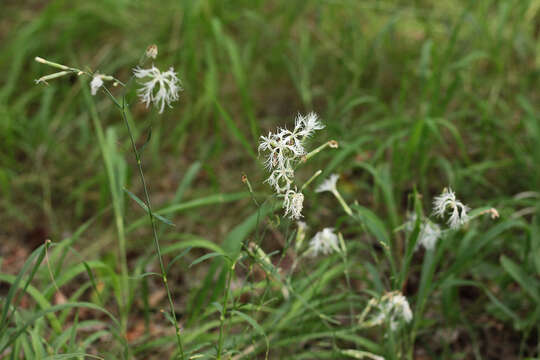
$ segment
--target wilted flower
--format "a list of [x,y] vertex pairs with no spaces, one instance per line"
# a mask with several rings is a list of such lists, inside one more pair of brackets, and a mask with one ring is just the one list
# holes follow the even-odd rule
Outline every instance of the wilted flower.
[[[421,223],[415,250],[419,248],[419,246],[423,246],[426,250],[430,250],[434,248],[436,244],[442,233],[440,227],[436,224],[426,219]],[[406,230],[410,232],[414,229],[414,227],[417,218],[416,214],[412,214],[409,218],[409,220],[406,224]]]
[[336,185],[339,178],[339,174],[331,174],[329,178],[325,180],[316,188],[315,192],[319,193],[322,192],[328,191],[333,193],[337,191]]
[[448,208],[452,211],[450,216],[447,222],[451,228],[455,229],[466,223],[468,221],[468,217],[467,212],[469,208],[458,200],[457,200],[454,192],[450,188],[446,189],[445,187],[442,194],[436,197],[433,202],[433,212],[437,217],[443,218]]
[[386,293],[380,300],[377,305],[379,312],[372,320],[374,324],[381,324],[385,322],[388,322],[392,331],[394,331],[398,328],[400,321],[411,322],[413,315],[410,306],[406,298],[399,291]]
[[157,107],[159,107],[159,113],[163,112],[166,103],[171,108],[171,102],[177,101],[179,97],[178,92],[182,89],[180,85],[180,81],[177,76],[172,67],[166,72],[162,72],[153,65],[150,69],[142,69],[138,67],[134,69],[134,74],[137,79],[148,79],[140,84],[144,86],[137,91],[141,100],[148,107],[151,102]]
[[297,221],[297,228],[298,226],[296,237],[295,245],[295,249],[298,250],[300,249],[303,243],[306,236],[306,233],[308,226],[305,222],[301,221]]
[[310,250],[312,256],[317,256],[320,252],[324,255],[329,254],[334,251],[338,251],[338,236],[334,232],[334,228],[325,228],[319,232],[311,239],[310,244]]
[[491,218],[492,219],[496,219],[500,217],[499,213],[496,208],[491,208],[486,210],[485,210],[480,213],[483,214],[490,214]]
[[98,90],[103,84],[103,80],[101,75],[97,74],[95,74],[90,84],[91,89],[91,93],[92,95],[96,95]]
[[426,250],[430,250],[434,248],[437,242],[441,235],[441,230],[439,226],[428,220],[420,226],[421,227],[418,242],[417,244],[422,245]]
[[283,205],[285,209],[285,216],[289,215],[291,219],[297,220],[302,216],[301,212],[303,208],[304,195],[300,192],[296,192],[295,190],[288,190],[284,195]]

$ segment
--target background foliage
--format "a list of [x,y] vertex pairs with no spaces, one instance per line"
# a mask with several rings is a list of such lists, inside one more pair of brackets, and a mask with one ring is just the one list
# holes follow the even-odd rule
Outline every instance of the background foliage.
[[[266,338],[270,343],[270,358],[341,358],[340,349],[361,349],[391,358],[513,358],[538,356],[540,349],[540,233],[539,229],[540,137],[538,78],[540,61],[540,2],[536,0],[424,1],[258,1],[78,1],[56,0],[0,3],[0,248],[3,309],[8,309],[15,292],[13,315],[1,321],[1,346],[26,358],[88,352],[107,357],[123,357],[126,341],[133,357],[148,358],[174,351],[172,327],[160,310],[166,301],[158,280],[144,274],[157,270],[144,213],[121,189],[141,194],[126,131],[118,114],[105,96],[90,97],[87,82],[71,78],[36,87],[33,80],[45,74],[44,68],[32,60],[37,56],[126,78],[148,44],[157,43],[160,52],[155,65],[173,65],[184,83],[180,103],[160,116],[135,103],[129,116],[141,145],[153,129],[143,156],[155,207],[177,227],[160,229],[168,263],[189,246],[194,248],[173,263],[170,279],[189,351],[211,357],[218,334],[219,306],[228,272],[219,258],[188,266],[208,252],[240,252],[242,244],[255,240],[286,271],[294,256],[289,253],[294,224],[276,224],[275,215],[261,220],[240,178],[246,172],[257,193],[270,193],[256,152],[258,137],[277,126],[290,126],[297,112],[317,111],[327,126],[313,141],[339,140],[340,149],[323,153],[303,168],[307,178],[315,169],[341,173],[340,190],[349,203],[358,202],[363,221],[349,221],[332,198],[307,192],[305,216],[313,232],[331,225],[341,230],[351,250],[347,265],[336,256],[308,262],[292,285],[301,296],[287,302],[265,268],[247,260],[235,272],[231,310],[225,345],[234,357],[247,350],[264,358]],[[383,237],[404,244],[405,234],[395,230],[414,207],[411,194],[417,189],[427,215],[432,197],[449,185],[472,207],[495,206],[502,216],[494,222],[484,216],[467,229],[448,236],[432,256],[416,252],[400,289],[387,282],[388,268],[368,255]],[[366,306],[367,295],[402,289],[410,299],[415,315],[412,334],[399,345],[390,345],[382,332],[327,325],[317,314],[345,315],[352,300],[357,314]],[[130,277],[129,307],[115,306],[123,303],[119,275],[118,232],[126,233]],[[121,335],[104,311],[116,318],[127,318],[126,332]],[[346,266],[351,273],[353,291],[347,290],[343,273]],[[38,267],[24,261],[42,259]]]

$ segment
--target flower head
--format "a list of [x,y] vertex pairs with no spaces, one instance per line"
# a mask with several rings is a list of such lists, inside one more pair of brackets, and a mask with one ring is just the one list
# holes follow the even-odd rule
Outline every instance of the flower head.
[[337,191],[336,185],[339,178],[339,174],[331,174],[329,178],[325,180],[316,188],[315,192],[319,193],[321,192],[330,191],[328,192],[333,192]]
[[166,103],[171,108],[171,102],[177,101],[179,97],[178,92],[182,89],[180,85],[180,81],[177,76],[172,67],[166,72],[162,72],[152,64],[152,67],[148,69],[142,69],[138,67],[134,69],[134,74],[137,79],[148,79],[140,84],[143,86],[137,91],[142,102],[148,107],[151,102],[157,107],[159,107],[159,113],[163,112]]
[[309,137],[317,130],[323,129],[325,126],[320,122],[316,113],[312,112],[304,116],[298,114],[295,123],[295,129],[294,133],[296,133],[304,139]]
[[464,224],[469,220],[467,213],[469,211],[469,207],[468,207],[456,199],[455,193],[449,188],[447,189],[445,188],[442,194],[436,197],[433,202],[433,212],[437,217],[443,218],[449,208],[451,213],[449,218],[447,222],[451,228],[455,229],[458,228]]
[[339,251],[338,244],[338,236],[334,232],[334,228],[325,228],[319,232],[311,239],[310,244],[310,250],[312,256],[317,256],[320,252],[324,255],[329,254],[334,251]]
[[319,121],[315,113],[311,113],[306,116],[298,115],[295,122],[295,127],[293,131],[283,128],[278,128],[276,133],[271,132],[266,136],[260,136],[261,140],[258,149],[259,152],[264,151],[268,153],[264,163],[267,169],[272,170],[276,168],[291,167],[293,162],[299,160],[306,152],[303,145],[304,140],[316,130],[325,128]]
[[293,168],[289,165],[282,167],[274,170],[269,177],[265,182],[266,182],[272,186],[278,194],[285,193],[290,190],[292,184],[294,180],[294,172]]
[[268,156],[264,163],[266,168],[270,170],[277,168],[290,167],[292,161],[298,159],[306,153],[301,140],[297,135],[286,129],[279,128],[277,133],[269,132],[268,136],[261,136],[261,141],[258,150],[261,151],[268,151]]
[[284,195],[283,207],[285,208],[285,216],[289,216],[291,219],[296,220],[302,217],[301,213],[303,208],[304,195],[300,192],[296,192],[295,190],[288,190]]
[[95,74],[90,84],[91,89],[91,93],[92,95],[96,95],[98,90],[103,84],[103,80],[101,75],[97,74]]
[[413,315],[410,306],[405,296],[403,296],[401,292],[395,291],[397,292],[391,292],[384,295],[379,302],[377,306],[379,313],[373,318],[373,322],[377,324],[388,322],[392,331],[395,331],[398,327],[401,320],[405,322],[411,322]]

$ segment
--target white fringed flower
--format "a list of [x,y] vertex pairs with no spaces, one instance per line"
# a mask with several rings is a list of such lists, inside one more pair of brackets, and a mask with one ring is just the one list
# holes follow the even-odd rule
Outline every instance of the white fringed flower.
[[266,168],[270,170],[277,168],[291,167],[291,162],[303,156],[306,152],[302,145],[302,140],[297,135],[286,129],[278,129],[278,133],[274,134],[270,132],[267,137],[261,136],[261,142],[258,149],[259,152],[264,151],[268,151],[268,156],[264,163]]
[[296,118],[294,132],[280,127],[276,133],[269,132],[268,136],[260,136],[261,140],[258,149],[259,152],[264,151],[268,152],[267,157],[264,162],[266,168],[270,170],[277,168],[292,168],[293,162],[299,160],[306,152],[303,146],[303,141],[316,130],[325,128],[319,121],[315,113],[311,113],[306,116],[298,115]]
[[284,195],[283,207],[285,208],[285,216],[289,216],[291,219],[296,220],[302,217],[301,213],[303,208],[304,195],[300,192],[296,192],[295,190],[288,190]]
[[371,320],[376,324],[381,324],[385,322],[388,322],[392,331],[395,331],[399,326],[401,321],[408,322],[412,321],[413,315],[410,306],[406,298],[401,293],[396,291],[387,294],[383,296],[377,306],[380,312]]
[[102,85],[103,87],[103,82],[102,75],[96,74],[95,74],[90,84],[91,89],[91,93],[93,96],[97,94],[97,92]]
[[324,255],[329,254],[334,251],[339,251],[338,244],[338,236],[334,232],[334,228],[325,228],[319,232],[311,239],[310,244],[310,251],[312,256],[317,256],[320,252]]
[[159,113],[162,113],[166,104],[171,108],[171,102],[177,101],[179,97],[178,92],[182,90],[180,85],[180,81],[177,76],[172,67],[166,72],[162,72],[152,64],[152,67],[148,69],[134,68],[134,76],[139,79],[148,79],[144,82],[141,82],[142,88],[138,89],[138,93],[141,100],[148,107],[152,103],[159,108]]
[[395,317],[401,317],[406,322],[411,322],[413,315],[410,306],[406,298],[400,293],[398,293],[390,298],[389,305],[393,310]]
[[466,223],[469,219],[467,212],[469,208],[458,200],[457,200],[454,192],[450,188],[448,189],[445,188],[442,194],[436,197],[433,202],[433,212],[437,217],[443,218],[449,207],[451,211],[450,217],[447,222],[452,229],[456,229]]
[[273,171],[269,177],[265,182],[266,182],[272,186],[278,194],[285,193],[290,190],[292,184],[294,180],[294,169],[290,166],[286,166],[288,167],[279,168]]
[[323,129],[325,126],[320,122],[316,113],[312,112],[305,116],[298,114],[295,123],[295,129],[294,133],[298,134],[303,138],[309,137],[317,130]]
[[325,180],[316,188],[315,192],[319,193],[327,191],[332,193],[337,191],[337,189],[336,185],[339,178],[339,174],[331,174],[329,178]]

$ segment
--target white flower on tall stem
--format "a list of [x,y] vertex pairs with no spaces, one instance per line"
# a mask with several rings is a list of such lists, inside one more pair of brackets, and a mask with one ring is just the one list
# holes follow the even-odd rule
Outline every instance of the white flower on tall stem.
[[293,190],[288,190],[284,195],[283,207],[285,208],[285,216],[289,215],[290,219],[297,220],[302,217],[301,213],[303,208],[304,195],[300,192]]
[[180,98],[178,94],[182,89],[180,85],[180,81],[171,66],[168,71],[162,72],[152,64],[152,67],[148,69],[143,69],[138,67],[134,69],[135,78],[148,80],[141,82],[142,88],[138,89],[138,93],[141,100],[148,107],[152,103],[159,108],[159,113],[162,113],[166,104],[171,108],[171,102],[176,101]]
[[334,251],[339,251],[338,244],[338,236],[334,232],[334,228],[325,228],[321,231],[316,233],[316,235],[311,239],[310,244],[310,253],[312,256],[316,256],[320,253],[324,255],[329,254]]
[[451,188],[445,188],[442,194],[436,197],[433,202],[433,212],[437,217],[443,218],[449,208],[451,212],[450,216],[447,222],[450,228],[454,229],[458,228],[464,224],[469,220],[467,213],[470,209],[456,198],[455,194]]

